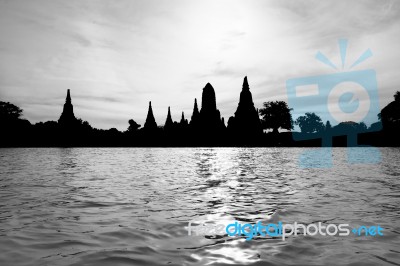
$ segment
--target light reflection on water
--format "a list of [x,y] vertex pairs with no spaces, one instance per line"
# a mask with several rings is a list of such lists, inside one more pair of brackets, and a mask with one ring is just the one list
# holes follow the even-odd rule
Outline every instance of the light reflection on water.
[[[236,148],[148,149],[84,148],[80,149],[0,149],[0,265],[232,265],[282,265],[286,264],[307,265],[335,264],[340,265],[400,265],[400,185],[399,176],[400,150],[392,148],[383,148],[381,164],[351,165],[346,162],[346,148],[334,148],[334,167],[330,169],[300,169],[296,162],[303,149],[283,148]],[[358,225],[379,225],[384,227],[384,237],[324,237],[295,236],[283,241],[279,238],[257,237],[251,241],[236,237],[221,236],[189,237],[185,228],[188,221],[203,221],[210,223],[228,223],[234,220],[244,222],[300,222],[306,224],[318,222]],[[369,156],[361,147],[356,150],[360,155]]]

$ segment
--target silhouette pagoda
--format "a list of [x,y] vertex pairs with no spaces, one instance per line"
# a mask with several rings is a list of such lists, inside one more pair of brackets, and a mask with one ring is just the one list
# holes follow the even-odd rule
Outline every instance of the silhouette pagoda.
[[69,126],[74,124],[77,120],[73,112],[73,106],[71,100],[70,91],[68,88],[67,93],[66,100],[64,105],[62,113],[58,121],[59,124],[65,126]]
[[189,125],[188,124],[188,120],[186,118],[185,120],[184,113],[183,111],[182,113],[181,120],[180,121],[180,125],[185,126]]
[[198,109],[197,100],[195,97],[193,112],[191,117],[190,124],[192,126],[197,126],[199,122],[200,116],[199,110]]
[[170,107],[168,107],[168,112],[166,121],[164,125],[164,130],[168,130],[167,131],[172,129],[174,125],[174,123],[171,116]]
[[[215,93],[214,89],[210,83],[207,83],[203,90],[202,95],[202,106],[200,112],[199,119],[201,130],[204,131],[209,132],[223,129],[223,123],[221,119],[220,112],[216,106],[216,100]],[[195,106],[196,108],[196,101]]]
[[258,135],[262,133],[262,129],[261,124],[259,117],[258,112],[254,106],[247,78],[247,75],[244,79],[242,89],[238,106],[234,116],[230,117],[228,121],[228,128],[232,133],[241,135],[242,136],[251,136]]
[[151,104],[151,100],[149,103],[149,107],[147,117],[144,125],[144,129],[149,130],[157,129],[157,124],[154,117]]

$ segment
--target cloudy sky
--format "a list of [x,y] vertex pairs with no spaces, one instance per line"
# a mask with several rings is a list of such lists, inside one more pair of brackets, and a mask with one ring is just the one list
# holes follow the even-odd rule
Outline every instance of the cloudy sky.
[[390,102],[395,91],[400,89],[399,71],[400,67],[400,1],[309,1],[213,0],[192,1],[186,0],[97,0],[0,0],[0,100],[12,102],[24,109],[24,117],[34,122],[59,119],[67,90],[70,88],[76,116],[88,121],[93,127],[126,129],[131,118],[143,125],[150,99],[158,125],[164,124],[169,106],[174,120],[179,120],[182,110],[190,119],[194,98],[201,99],[202,89],[208,81],[216,90],[217,105],[226,121],[236,110],[243,79],[247,74],[256,107],[269,100],[286,100],[286,80],[291,78],[334,73],[339,72],[316,60],[315,55],[319,51],[327,56],[334,64],[341,65],[337,39],[348,38],[347,62],[354,62],[366,49],[370,49],[374,55],[353,70],[376,69],[381,107]]

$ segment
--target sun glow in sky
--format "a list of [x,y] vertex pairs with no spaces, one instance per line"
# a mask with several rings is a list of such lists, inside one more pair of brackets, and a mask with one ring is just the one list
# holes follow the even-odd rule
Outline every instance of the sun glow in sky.
[[59,120],[67,89],[71,89],[72,100],[76,116],[88,121],[93,127],[127,129],[129,119],[133,119],[143,126],[150,100],[158,125],[164,125],[169,105],[174,120],[179,120],[182,110],[190,120],[195,97],[200,101],[202,89],[209,81],[216,91],[217,105],[226,121],[236,110],[243,79],[247,74],[256,107],[260,108],[263,102],[270,100],[286,100],[285,82],[289,78],[331,73],[332,69],[315,60],[315,55],[319,50],[340,66],[340,56],[337,44],[339,38],[349,39],[348,62],[354,62],[361,53],[370,48],[374,56],[357,66],[357,70],[372,68],[377,72],[380,101],[382,107],[392,100],[392,96],[399,87],[400,52],[398,48],[400,37],[400,3],[393,1],[301,1],[221,0],[192,1],[180,0],[120,0],[86,1],[36,0],[1,0],[0,8],[0,100],[9,101],[23,108],[25,117],[33,123],[40,121]]

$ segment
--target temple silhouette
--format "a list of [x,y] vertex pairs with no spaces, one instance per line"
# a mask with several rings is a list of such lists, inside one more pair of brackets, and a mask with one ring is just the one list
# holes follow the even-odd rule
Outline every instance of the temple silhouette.
[[[126,131],[122,132],[114,128],[106,130],[93,128],[88,122],[76,117],[74,113],[70,89],[68,89],[62,111],[58,121],[52,121],[40,122],[33,125],[27,120],[21,118],[22,109],[10,103],[0,102],[0,121],[4,126],[3,137],[0,141],[0,147],[78,147],[82,146],[93,147],[200,147],[225,147],[248,146],[252,147],[299,146],[316,147],[321,146],[322,134],[335,135],[335,132],[342,132],[358,134],[359,144],[364,144],[376,146],[400,146],[398,135],[400,131],[400,91],[395,94],[395,100],[384,107],[378,117],[380,121],[373,123],[368,130],[365,124],[348,121],[342,122],[332,128],[328,120],[326,126],[322,125],[323,130],[313,134],[288,131],[279,133],[275,127],[274,132],[264,130],[260,114],[267,109],[259,110],[255,107],[247,76],[245,76],[243,82],[236,111],[228,120],[227,126],[217,107],[216,93],[212,85],[208,82],[202,90],[201,109],[195,97],[190,122],[182,111],[179,122],[173,120],[169,106],[165,122],[162,126],[157,125],[150,100],[144,126],[142,127],[132,119],[128,120],[129,126]],[[333,146],[347,146],[346,135],[333,137]],[[307,140],[299,141],[294,141],[292,134],[307,134]],[[290,116],[288,106],[283,102],[279,102],[283,109]]]
[[60,117],[58,121],[59,125],[66,127],[73,126],[75,123],[76,125],[77,120],[75,116],[73,111],[73,107],[70,94],[70,89],[68,89],[65,103],[63,107],[63,110]]
[[218,132],[224,129],[225,127],[219,111],[216,106],[216,98],[214,89],[210,83],[207,83],[203,89],[202,96],[202,101],[199,119],[200,130],[206,134]]
[[157,128],[157,124],[154,117],[151,104],[151,101],[150,101],[147,115],[144,126],[144,130],[149,130],[147,131],[156,130]]
[[194,106],[190,122],[190,126],[195,129],[197,129],[199,126],[200,117],[200,113],[198,109],[197,101],[196,97],[194,101]]
[[236,137],[238,141],[242,142],[251,139],[256,142],[261,136],[263,131],[262,129],[258,111],[254,106],[254,105],[247,78],[247,75],[244,79],[242,89],[238,106],[234,116],[231,116],[228,121],[228,130]]

